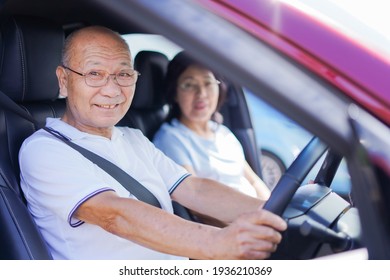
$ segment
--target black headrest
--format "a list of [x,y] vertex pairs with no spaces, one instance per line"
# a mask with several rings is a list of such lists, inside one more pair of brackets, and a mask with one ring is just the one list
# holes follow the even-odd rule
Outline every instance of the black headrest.
[[163,105],[164,81],[166,72],[169,60],[165,55],[159,52],[151,51],[142,51],[136,54],[134,61],[134,68],[141,73],[136,85],[136,89],[134,99],[132,103],[132,108],[148,108]]
[[5,19],[1,24],[0,57],[0,89],[17,102],[48,100],[52,100],[58,97],[58,84],[55,71],[61,60],[61,54],[64,41],[64,33],[61,27],[54,24],[37,18],[19,17]]

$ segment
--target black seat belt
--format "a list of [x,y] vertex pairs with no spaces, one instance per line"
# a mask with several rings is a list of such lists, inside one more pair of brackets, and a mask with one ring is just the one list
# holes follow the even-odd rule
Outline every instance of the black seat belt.
[[76,150],[89,160],[96,164],[107,173],[113,177],[133,195],[140,200],[148,203],[161,209],[161,205],[158,200],[150,191],[131,176],[116,165],[102,157],[70,141],[67,137],[55,130],[51,128],[47,127],[43,127],[43,129],[56,137],[61,140],[69,146]]
[[[43,129],[61,140],[65,143],[79,152],[85,157],[91,161],[96,164],[107,173],[114,178],[132,194],[138,199],[142,201],[157,207],[161,209],[161,205],[158,200],[150,191],[131,176],[120,168],[114,164],[100,156],[72,142],[66,137],[58,132],[52,129],[47,127],[43,127]],[[39,127],[37,121],[10,98],[0,90],[0,104],[3,108],[13,112],[17,114],[27,120],[31,122],[37,127]]]

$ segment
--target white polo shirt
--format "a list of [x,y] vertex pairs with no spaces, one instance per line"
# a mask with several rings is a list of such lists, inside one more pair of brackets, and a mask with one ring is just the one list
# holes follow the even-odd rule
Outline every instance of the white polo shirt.
[[[95,225],[85,223],[72,217],[76,210],[81,204],[94,195],[106,191],[114,191],[121,197],[134,197],[120,184],[113,178],[78,152],[50,134],[43,130],[39,130],[24,141],[19,154],[19,158],[21,173],[21,186],[28,203],[28,207],[49,246],[54,259],[177,259],[178,257],[169,255],[154,251],[112,234]],[[171,213],[173,212],[170,195],[183,179],[190,175],[184,169],[176,164],[162,153],[138,130],[125,127],[114,127],[112,139],[82,132],[58,119],[48,118],[46,125],[60,132],[70,138],[75,143],[98,154],[122,168],[152,192],[158,199],[163,209]]]

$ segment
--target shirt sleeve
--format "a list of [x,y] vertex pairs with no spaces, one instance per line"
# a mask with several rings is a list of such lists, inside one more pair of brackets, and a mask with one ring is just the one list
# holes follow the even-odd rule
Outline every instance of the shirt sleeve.
[[21,185],[26,198],[36,215],[55,215],[64,220],[67,220],[71,226],[77,226],[83,222],[73,219],[73,214],[82,203],[91,197],[101,192],[112,190],[102,178],[96,175],[96,166],[91,162],[80,154],[75,150],[56,139],[49,137],[42,136],[28,140],[23,144],[19,154],[19,158],[21,173]]

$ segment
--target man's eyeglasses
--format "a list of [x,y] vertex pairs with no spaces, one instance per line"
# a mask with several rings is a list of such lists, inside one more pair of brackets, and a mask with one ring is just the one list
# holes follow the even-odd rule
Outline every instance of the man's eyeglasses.
[[137,71],[132,69],[123,71],[113,74],[111,74],[103,70],[93,70],[86,73],[81,73],[74,70],[66,66],[62,65],[62,67],[74,73],[84,77],[85,82],[88,86],[95,87],[101,87],[106,85],[110,76],[112,76],[117,85],[122,87],[126,87],[134,85],[137,81],[138,77],[141,74]]
[[192,93],[200,92],[201,88],[205,88],[207,92],[211,92],[216,89],[216,86],[220,84],[220,81],[213,79],[215,80],[207,80],[202,83],[198,83],[198,82],[192,80],[188,80],[183,82],[178,85],[179,89],[183,91],[183,92]]

